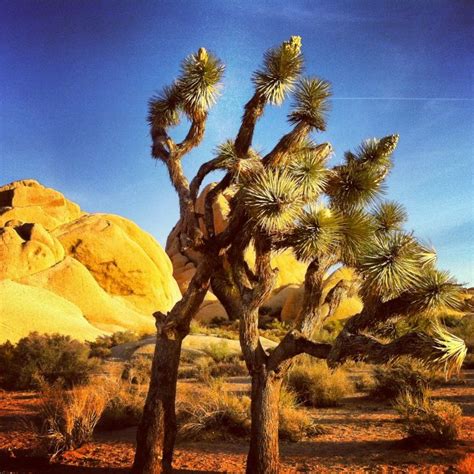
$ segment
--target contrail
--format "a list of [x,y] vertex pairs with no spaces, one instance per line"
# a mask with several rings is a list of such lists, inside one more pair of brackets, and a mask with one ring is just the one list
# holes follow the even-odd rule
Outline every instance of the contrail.
[[378,100],[401,101],[474,101],[474,98],[445,98],[423,97],[332,97],[332,100]]

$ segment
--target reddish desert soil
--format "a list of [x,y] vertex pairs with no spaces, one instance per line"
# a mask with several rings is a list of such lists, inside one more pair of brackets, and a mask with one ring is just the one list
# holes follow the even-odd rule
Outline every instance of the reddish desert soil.
[[[282,472],[287,473],[413,473],[474,473],[474,371],[467,371],[463,374],[467,384],[443,387],[434,391],[434,396],[460,404],[463,410],[463,427],[461,439],[453,446],[436,448],[416,448],[403,441],[403,433],[395,412],[389,406],[374,402],[360,395],[346,399],[341,407],[317,410],[318,422],[327,429],[327,433],[308,441],[296,443],[281,443]],[[32,448],[35,444],[35,438],[28,425],[39,401],[36,393],[0,393],[0,472],[43,472],[72,474],[89,473],[129,473],[134,451],[135,428],[97,433],[94,440],[74,452],[67,453],[50,465],[33,456]],[[247,444],[242,440],[234,442],[180,442],[177,446],[174,465],[177,472],[186,473],[243,472]]]

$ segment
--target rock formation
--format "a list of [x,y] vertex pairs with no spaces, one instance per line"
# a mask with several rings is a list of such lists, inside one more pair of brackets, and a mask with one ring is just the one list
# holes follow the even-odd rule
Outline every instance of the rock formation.
[[172,276],[172,265],[166,254],[153,237],[128,220],[115,215],[86,213],[56,190],[46,188],[33,179],[15,182],[0,188],[0,343],[8,339],[13,342],[33,331],[69,334],[77,339],[90,340],[103,333],[129,329],[139,332],[154,332],[153,311],[168,311],[180,297],[179,288]]

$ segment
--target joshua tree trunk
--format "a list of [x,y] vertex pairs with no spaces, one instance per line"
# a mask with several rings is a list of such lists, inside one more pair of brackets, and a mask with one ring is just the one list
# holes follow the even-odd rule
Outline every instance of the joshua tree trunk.
[[150,474],[171,472],[172,456],[177,430],[175,408],[177,378],[182,339],[179,335],[175,333],[158,335],[153,359],[150,384],[142,418],[137,433],[137,446],[133,469],[136,473]]
[[247,474],[275,474],[279,472],[279,444],[278,440],[279,420],[279,403],[282,380],[281,376],[276,376],[274,372],[267,373],[264,366],[262,370],[254,373],[252,377],[251,430],[250,448],[248,453],[246,470]]

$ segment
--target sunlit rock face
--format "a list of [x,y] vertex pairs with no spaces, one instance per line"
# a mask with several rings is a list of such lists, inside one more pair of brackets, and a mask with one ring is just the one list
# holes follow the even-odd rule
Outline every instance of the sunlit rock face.
[[174,278],[171,261],[156,240],[131,221],[115,215],[86,213],[56,190],[48,188],[33,180],[15,181],[0,188],[0,343],[8,339],[13,342],[33,331],[64,333],[81,340],[93,339],[99,334],[127,329],[142,332],[154,332],[153,311],[168,311],[180,297],[181,293]]

